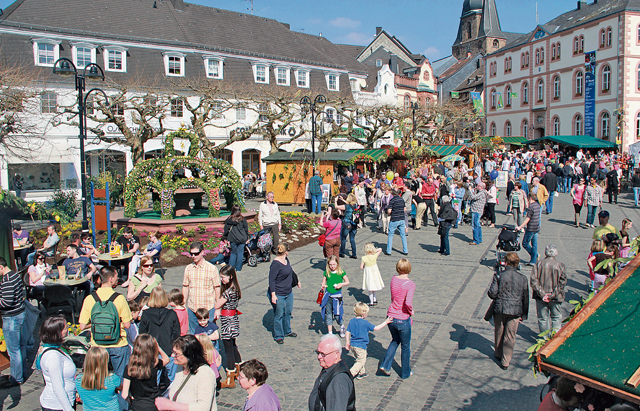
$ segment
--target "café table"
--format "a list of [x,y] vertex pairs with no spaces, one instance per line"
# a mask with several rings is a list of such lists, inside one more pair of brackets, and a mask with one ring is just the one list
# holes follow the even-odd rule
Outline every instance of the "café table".
[[134,254],[129,252],[119,255],[112,255],[109,253],[103,253],[98,255],[98,260],[106,262],[109,266],[114,265],[118,266],[118,275],[121,280],[119,281],[125,281],[121,279],[123,274],[122,267],[126,264],[128,264],[128,260],[132,258]]

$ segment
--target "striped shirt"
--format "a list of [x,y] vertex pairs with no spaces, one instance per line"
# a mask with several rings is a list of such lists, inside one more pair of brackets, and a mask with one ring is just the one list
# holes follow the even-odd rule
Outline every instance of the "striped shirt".
[[530,218],[525,231],[532,232],[539,232],[541,227],[541,208],[539,203],[535,201],[532,201],[527,209],[526,214],[527,218]]
[[15,271],[11,270],[0,278],[0,315],[3,317],[9,317],[17,315],[21,313],[25,310],[24,302],[25,298],[25,287],[20,277]]
[[188,287],[189,289],[187,304],[190,309],[195,312],[199,308],[204,308],[210,311],[215,305],[215,288],[220,286],[220,278],[217,268],[212,264],[204,260],[198,265],[193,263],[186,265],[184,273],[183,287]]
[[393,222],[397,221],[404,220],[405,216],[405,201],[400,197],[396,195],[390,200],[389,204],[388,209],[391,209],[390,221]]
[[484,212],[484,208],[487,201],[487,191],[483,190],[470,196],[471,202],[471,206],[470,206],[472,213],[478,213],[482,214]]
[[391,304],[388,309],[387,316],[400,320],[407,320],[413,313],[412,301],[416,286],[412,280],[408,279],[400,279],[395,275],[390,282],[391,300]]

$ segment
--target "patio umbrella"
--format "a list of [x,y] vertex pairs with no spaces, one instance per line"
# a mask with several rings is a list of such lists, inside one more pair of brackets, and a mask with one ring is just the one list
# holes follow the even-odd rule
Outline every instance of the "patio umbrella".
[[459,155],[457,155],[451,154],[453,155],[448,155],[442,158],[440,161],[444,163],[446,162],[450,162],[453,163],[457,161],[461,161],[465,160],[465,158]]

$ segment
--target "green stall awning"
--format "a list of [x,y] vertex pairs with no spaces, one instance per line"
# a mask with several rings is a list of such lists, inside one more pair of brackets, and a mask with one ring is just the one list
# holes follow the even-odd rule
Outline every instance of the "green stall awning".
[[473,151],[468,148],[467,146],[463,145],[427,145],[423,147],[425,147],[431,151],[433,157],[443,157],[454,154],[473,154]]
[[527,141],[527,144],[533,144],[545,141],[551,141],[560,144],[578,148],[616,148],[616,143],[584,135],[572,136],[566,135],[568,136],[546,136],[536,139]]
[[500,137],[484,136],[479,138],[479,141],[485,143],[489,143],[493,140],[496,139],[500,139],[501,142],[505,144],[522,145],[527,143],[528,141],[526,137],[520,136]]

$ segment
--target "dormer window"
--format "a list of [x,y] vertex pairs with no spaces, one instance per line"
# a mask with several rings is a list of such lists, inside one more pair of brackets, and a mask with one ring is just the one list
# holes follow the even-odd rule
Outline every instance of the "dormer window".
[[252,64],[254,75],[254,82],[262,84],[269,84],[269,64],[260,62],[254,62]]
[[278,66],[280,67],[276,67],[276,81],[278,85],[285,86],[289,86],[290,84],[290,68],[285,66]]
[[376,62],[376,67],[382,67],[383,63],[382,65],[382,59],[377,59]]
[[309,88],[309,75],[310,71],[309,70],[301,69],[297,69],[295,72],[297,86],[300,88]]
[[327,89],[330,91],[339,91],[339,75],[336,73],[325,73],[326,80],[327,84]]
[[88,65],[96,61],[96,46],[91,44],[83,43],[71,43],[72,47],[72,51],[73,59],[74,63],[78,69],[83,69]]
[[126,72],[126,59],[127,49],[120,47],[112,46],[103,47],[104,63],[105,71],[122,72]]
[[207,78],[223,79],[223,67],[224,57],[212,56],[205,56],[204,59],[204,64]]
[[60,41],[53,40],[49,39],[33,39],[34,55],[34,64],[37,66],[52,67],[59,57],[59,49]]
[[183,53],[178,53],[172,52],[170,53],[164,53],[165,75],[169,76],[180,77],[184,77],[185,72],[184,68],[185,56]]

